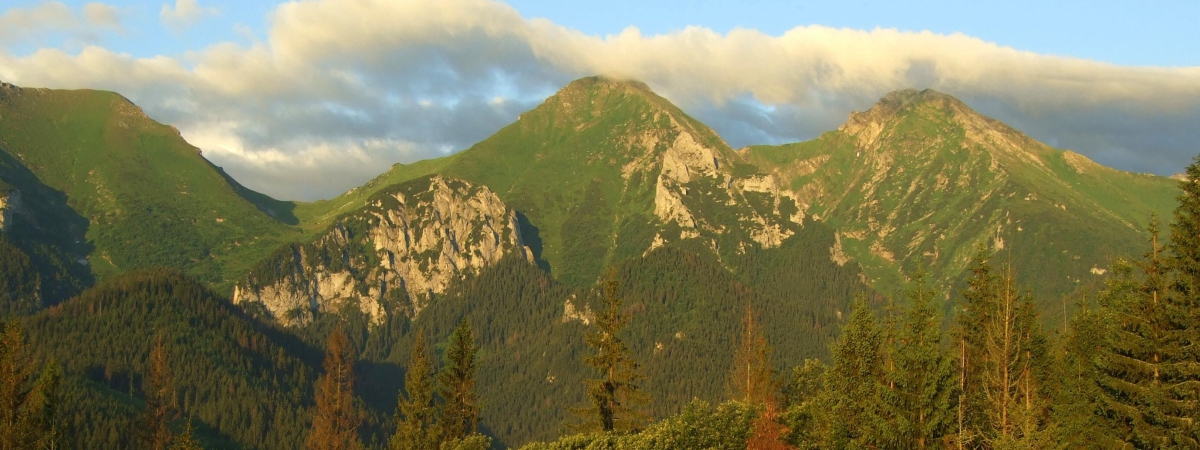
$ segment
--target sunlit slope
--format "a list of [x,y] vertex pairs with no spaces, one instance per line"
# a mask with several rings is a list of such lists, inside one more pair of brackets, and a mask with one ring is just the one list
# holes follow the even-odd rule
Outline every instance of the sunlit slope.
[[1030,288],[1053,298],[1102,273],[1112,257],[1141,254],[1145,247],[1145,229],[1153,212],[1166,219],[1178,192],[1177,182],[1163,177],[1129,173],[1102,166],[1077,153],[1051,148],[998,121],[980,115],[955,98],[933,91],[908,90],[891,93],[868,111],[853,114],[843,126],[812,141],[780,146],[756,146],[739,151],[749,163],[779,176],[797,195],[809,214],[838,228],[838,243],[830,252],[846,263],[860,263],[876,287],[891,291],[920,264],[928,266],[946,287],[956,282],[977,247],[985,244],[1006,254]]
[[[712,131],[639,83],[594,77],[577,80],[494,135],[458,154],[408,165],[398,165],[366,185],[333,200],[300,205],[296,213],[308,229],[321,229],[340,214],[358,209],[369,196],[386,186],[434,172],[486,185],[522,215],[523,232],[538,258],[548,264],[556,277],[574,284],[593,283],[607,263],[645,254],[656,241],[671,242],[708,234],[737,235],[743,227],[735,221],[755,214],[745,196],[733,190],[733,179],[754,173],[738,173],[740,158]],[[704,191],[725,190],[726,212],[689,210],[695,220],[680,227],[696,226],[695,234],[679,228],[658,203],[683,202],[686,209],[697,196],[684,194],[692,184]],[[660,189],[664,172],[672,179]]]
[[[288,211],[271,211],[266,197],[239,186],[201,156],[200,151],[183,140],[175,129],[148,119],[138,107],[116,93],[86,90],[74,91],[18,88],[7,84],[0,88],[0,150],[12,157],[13,163],[0,177],[6,180],[26,170],[37,182],[60,194],[68,208],[60,213],[76,216],[77,228],[72,242],[59,242],[83,252],[93,272],[101,279],[123,271],[153,266],[175,267],[212,284],[227,284],[247,270],[248,266],[275,248],[283,237],[299,233],[264,210],[286,217]],[[261,209],[246,198],[262,199]]]

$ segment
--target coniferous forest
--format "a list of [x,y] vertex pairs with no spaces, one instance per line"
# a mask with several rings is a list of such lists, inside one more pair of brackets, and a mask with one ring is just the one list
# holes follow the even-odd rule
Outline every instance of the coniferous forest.
[[897,91],[812,142],[732,149],[721,137],[640,82],[591,77],[577,80],[486,140],[442,158],[394,166],[374,180],[333,199],[308,203],[279,201],[244,188],[183,140],[179,131],[152,120],[122,96],[100,91],[59,91],[0,86],[0,450],[35,449],[835,449],[1200,449],[1200,158],[1178,180],[1108,169],[1078,154],[1050,148],[938,91]]
[[[1033,296],[1003,255],[980,247],[962,287],[947,295],[934,289],[921,268],[896,299],[865,292],[856,295],[827,350],[790,367],[779,366],[777,355],[789,351],[766,336],[766,322],[750,297],[725,318],[736,331],[725,355],[689,355],[723,377],[724,392],[712,399],[696,398],[672,413],[652,405],[667,384],[682,383],[695,374],[654,370],[633,327],[645,312],[629,306],[639,269],[612,270],[594,294],[594,326],[578,337],[583,345],[567,356],[587,378],[573,381],[585,394],[576,405],[553,405],[553,417],[562,417],[560,439],[525,444],[528,449],[806,448],[1199,448],[1200,440],[1200,185],[1181,181],[1182,196],[1168,224],[1151,219],[1144,254],[1115,259],[1102,287],[1068,297],[1071,319],[1056,328],[1039,319]],[[149,270],[122,276],[39,313],[5,323],[0,361],[0,448],[133,448],[178,449],[243,447],[331,449],[480,449],[496,446],[482,404],[505,412],[506,393],[538,387],[495,383],[501,392],[479,388],[488,361],[522,361],[523,354],[484,355],[507,347],[480,343],[507,338],[490,332],[484,314],[431,310],[433,318],[463,318],[413,330],[409,323],[390,323],[404,338],[389,346],[350,317],[329,322],[327,331],[297,337],[266,325],[185,275],[169,270]],[[556,289],[550,281],[514,265],[464,286],[457,295],[480,295],[470,290],[501,291],[494,283],[542,284],[539,292]],[[401,371],[383,367],[391,354],[404,354]],[[1200,164],[1191,165],[1187,174],[1200,178]],[[378,402],[379,392],[390,395],[395,402]],[[537,293],[521,299],[536,304]]]

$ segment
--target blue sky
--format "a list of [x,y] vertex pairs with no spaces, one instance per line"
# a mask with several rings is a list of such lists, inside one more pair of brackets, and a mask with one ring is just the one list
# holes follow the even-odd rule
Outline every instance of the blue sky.
[[[834,1],[788,0],[715,1],[711,0],[614,0],[605,2],[516,0],[507,2],[528,18],[544,18],[591,35],[615,34],[632,25],[646,34],[669,33],[690,26],[703,26],[723,33],[735,28],[752,28],[774,36],[800,25],[823,25],[838,28],[871,29],[879,27],[947,34],[962,33],[1002,45],[1040,53],[1077,57],[1123,65],[1146,66],[1200,66],[1200,27],[1195,24],[1200,15],[1200,1],[1076,1],[981,0],[972,2],[925,0],[899,1],[857,0]],[[220,41],[247,41],[246,30],[259,39],[265,38],[269,14],[279,2],[223,0],[202,0],[202,6],[218,9],[217,14],[200,21],[184,32],[173,32],[159,22],[159,14],[164,1],[111,1],[125,13],[127,32],[103,37],[103,42],[114,49],[138,56],[177,55]],[[12,47],[15,52],[29,52],[44,44],[72,46],[59,38]],[[41,0],[8,0],[9,7],[29,7],[45,2]],[[78,7],[90,2],[71,0],[62,3]]]
[[1200,150],[1200,83],[1200,2],[1062,1],[783,1],[666,1],[314,0],[298,3],[220,0],[173,0],[166,2],[9,0],[0,5],[0,80],[31,87],[113,89],[141,105],[152,118],[178,127],[185,138],[246,185],[284,199],[329,198],[368,180],[396,162],[410,162],[461,150],[495,132],[575,78],[598,74],[640,80],[713,128],[733,146],[806,140],[842,124],[850,112],[864,110],[890,90],[934,87],[1051,145],[1080,152],[1103,164],[1131,171],[1167,175],[1179,172]]

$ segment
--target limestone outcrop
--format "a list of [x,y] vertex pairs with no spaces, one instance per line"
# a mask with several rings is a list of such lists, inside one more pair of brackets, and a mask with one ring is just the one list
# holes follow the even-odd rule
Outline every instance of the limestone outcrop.
[[395,186],[374,195],[365,207],[338,220],[323,234],[311,243],[289,245],[260,265],[234,288],[234,303],[260,303],[272,317],[289,326],[306,324],[321,312],[337,311],[347,306],[356,308],[376,323],[382,323],[389,314],[418,314],[433,294],[442,293],[456,280],[479,272],[513,253],[532,261],[532,253],[522,244],[515,211],[507,206],[488,188],[460,180],[433,176]]

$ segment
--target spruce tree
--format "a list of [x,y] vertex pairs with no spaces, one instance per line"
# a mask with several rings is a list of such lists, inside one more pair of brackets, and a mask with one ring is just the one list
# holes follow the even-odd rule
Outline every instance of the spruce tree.
[[324,366],[325,373],[318,382],[316,393],[316,403],[312,418],[312,427],[304,443],[304,448],[308,450],[356,450],[361,448],[358,429],[362,419],[353,393],[354,379],[354,355],[348,338],[340,325],[328,338]]
[[591,406],[578,409],[574,412],[583,419],[583,423],[576,427],[582,430],[619,431],[640,430],[645,422],[645,417],[638,409],[649,400],[641,389],[640,382],[644,379],[639,364],[634,360],[620,334],[630,321],[630,316],[623,311],[623,303],[618,291],[615,275],[610,272],[609,278],[605,284],[602,298],[603,308],[596,313],[595,330],[587,333],[584,341],[595,352],[585,358],[585,364],[599,372],[600,378],[584,380]]
[[1008,265],[1000,277],[983,330],[984,346],[982,350],[980,387],[983,391],[985,414],[988,420],[984,437],[995,447],[1039,447],[1046,439],[1046,407],[1044,389],[1040,372],[1044,366],[1044,342],[1041,336],[1032,299],[1028,294],[1022,294],[1017,286],[1013,269]]
[[826,387],[827,368],[820,360],[808,359],[803,364],[794,368],[790,380],[785,386],[783,394],[785,402],[782,420],[789,430],[788,441],[805,449],[817,449],[827,442],[832,442],[830,426],[835,422],[829,418],[834,397]]
[[424,330],[417,330],[409,364],[405,376],[404,392],[399,396],[395,419],[398,427],[388,443],[388,449],[393,450],[436,450],[439,440],[435,421],[436,411],[434,403],[433,368],[430,352],[426,340]]
[[4,323],[0,339],[0,450],[10,450],[32,448],[53,448],[57,443],[58,437],[57,418],[59,386],[61,382],[61,369],[54,361],[47,365],[40,377],[32,384],[33,364],[26,348],[24,331],[17,319]]
[[33,448],[44,449],[51,449],[58,448],[62,437],[57,417],[60,406],[60,390],[63,374],[61,366],[55,361],[50,361],[43,370],[29,394],[27,401],[26,414],[28,424],[33,434]]
[[477,432],[479,409],[476,387],[477,355],[479,348],[475,341],[470,323],[464,318],[450,336],[450,341],[445,356],[445,364],[438,378],[438,394],[444,401],[441,416],[441,438],[443,442],[466,438]]
[[747,304],[739,346],[735,351],[729,384],[732,398],[749,404],[776,407],[776,386],[774,368],[771,362],[771,350],[754,310]]
[[946,434],[952,432],[955,421],[955,406],[958,396],[953,363],[942,350],[941,318],[933,302],[937,293],[929,288],[926,271],[921,267],[914,277],[906,294],[907,306],[891,352],[894,360],[894,370],[890,376],[894,388],[888,391],[889,404],[896,419],[893,437],[895,446],[922,449],[933,446]]
[[162,332],[159,332],[149,354],[147,370],[143,383],[143,390],[145,397],[145,406],[138,431],[143,448],[154,450],[166,450],[173,438],[169,423],[174,419],[175,408],[175,391]]
[[1168,264],[1174,279],[1171,287],[1174,295],[1168,296],[1165,310],[1172,324],[1169,339],[1171,343],[1166,356],[1170,363],[1165,367],[1162,381],[1171,393],[1169,399],[1183,407],[1177,416],[1190,425],[1190,431],[1180,430],[1177,441],[1200,448],[1200,183],[1200,156],[1186,168],[1187,178],[1179,183],[1182,193],[1171,224],[1171,240]]
[[974,447],[983,440],[988,422],[984,413],[986,400],[982,386],[982,378],[985,367],[983,351],[985,347],[984,329],[994,308],[996,294],[997,278],[988,260],[987,247],[979,247],[969,266],[969,276],[966,287],[960,294],[962,298],[956,312],[956,323],[953,334],[952,350],[954,354],[958,397],[955,421],[954,446],[960,449]]
[[[1113,267],[1114,274],[1102,297],[1103,306],[1111,311],[1115,322],[1103,356],[1100,360],[1101,384],[1106,415],[1113,417],[1120,439],[1138,448],[1200,447],[1196,427],[1200,379],[1195,348],[1197,344],[1189,335],[1187,319],[1190,314],[1188,296],[1194,295],[1185,259],[1188,251],[1173,243],[1176,259],[1169,261],[1164,258],[1156,221],[1152,221],[1150,228],[1151,248],[1140,263],[1140,275],[1131,264],[1120,262]],[[1179,231],[1187,226],[1174,226]]]
[[823,447],[846,447],[863,448],[884,446],[883,436],[888,425],[883,404],[882,392],[886,387],[886,379],[884,347],[885,335],[866,303],[865,298],[860,296],[855,301],[849,318],[832,350],[833,363],[826,376],[825,382],[832,399],[832,412],[829,417],[834,423],[830,424],[832,431],[831,442],[827,442]]
[[192,420],[190,417],[183,432],[183,433],[176,437],[169,448],[169,450],[203,450],[203,448],[193,434],[193,425]]
[[1101,373],[1096,362],[1103,357],[1107,337],[1112,333],[1109,326],[1116,321],[1106,308],[1081,311],[1071,319],[1069,334],[1065,337],[1059,359],[1058,370],[1060,383],[1055,393],[1052,411],[1054,420],[1058,425],[1057,442],[1066,448],[1084,448],[1088,447],[1113,448],[1122,446],[1115,432],[1117,428],[1103,412],[1103,392],[1100,387]]

